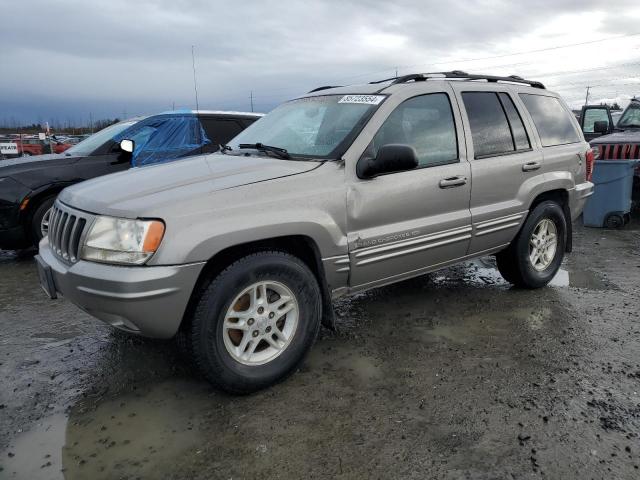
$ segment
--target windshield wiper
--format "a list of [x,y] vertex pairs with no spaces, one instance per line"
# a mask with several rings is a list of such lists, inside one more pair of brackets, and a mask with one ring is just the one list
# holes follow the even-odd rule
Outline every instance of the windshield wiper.
[[255,143],[251,144],[239,144],[238,149],[253,149],[257,150],[261,152],[268,152],[274,154],[280,158],[285,159],[290,159],[291,157],[286,149],[281,148],[273,146],[266,145],[261,143]]

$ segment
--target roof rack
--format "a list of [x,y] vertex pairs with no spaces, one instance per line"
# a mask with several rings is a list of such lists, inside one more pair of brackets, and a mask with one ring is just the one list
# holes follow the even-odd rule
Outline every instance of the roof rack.
[[324,86],[318,87],[309,91],[309,92],[306,93],[312,93],[328,89],[342,87],[340,86],[335,86],[327,85],[329,86]]
[[424,81],[431,78],[470,80],[485,80],[488,82],[508,82],[525,84],[535,88],[545,89],[545,87],[541,82],[528,80],[516,75],[506,76],[499,76],[476,74],[470,74],[466,72],[458,70],[453,70],[455,71],[412,74],[371,82],[371,84],[385,83],[391,81],[391,85],[405,83],[412,81]]

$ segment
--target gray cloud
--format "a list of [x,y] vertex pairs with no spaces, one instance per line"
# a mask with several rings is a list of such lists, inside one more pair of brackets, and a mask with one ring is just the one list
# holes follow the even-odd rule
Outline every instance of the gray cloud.
[[[24,0],[11,4],[10,17],[16,21],[4,21],[0,36],[0,64],[8,66],[0,77],[0,121],[10,116],[27,121],[39,117],[86,118],[90,111],[95,115],[122,115],[168,109],[172,105],[193,107],[191,44],[196,46],[200,107],[249,109],[249,91],[254,91],[256,109],[266,110],[283,100],[321,84],[363,81],[391,75],[396,67],[421,66],[459,59],[477,58],[507,53],[512,42],[560,18],[601,11],[605,6],[612,10],[597,27],[567,23],[567,31],[588,29],[598,37],[634,33],[634,17],[621,23],[616,12],[636,6],[636,1],[617,0],[615,7],[593,0],[542,0],[519,2],[495,0],[452,2],[425,0],[389,0],[260,1],[150,0],[140,1]],[[515,73],[533,71],[525,56],[482,62],[461,62],[460,68],[477,68],[514,64]],[[559,36],[558,43],[568,43],[566,34]],[[537,49],[535,40],[523,50]],[[640,58],[640,52],[634,50],[628,57]]]

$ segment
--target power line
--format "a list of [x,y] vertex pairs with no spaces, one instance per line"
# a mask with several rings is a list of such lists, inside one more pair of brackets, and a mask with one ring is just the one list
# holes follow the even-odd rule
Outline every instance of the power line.
[[[635,33],[620,35],[594,40],[569,44],[559,45],[543,48],[517,52],[475,58],[454,60],[423,64],[418,64],[399,66],[395,68],[405,69],[418,67],[444,65],[456,63],[465,63],[475,61],[503,58],[511,56],[523,55],[567,48],[587,45],[624,38],[632,37],[640,35],[640,31]],[[380,70],[375,72],[365,73],[343,78],[344,79],[356,78],[379,73],[394,71],[394,67],[388,69]]]

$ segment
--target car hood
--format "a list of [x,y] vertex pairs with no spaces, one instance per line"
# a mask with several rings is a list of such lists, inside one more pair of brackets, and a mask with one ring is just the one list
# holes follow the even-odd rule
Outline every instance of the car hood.
[[615,132],[611,134],[598,137],[590,141],[591,146],[609,144],[631,144],[640,143],[640,129],[631,129],[627,130]]
[[286,160],[257,156],[237,156],[217,154],[193,157],[164,164],[140,167],[90,180],[68,187],[60,194],[59,199],[72,207],[93,213],[132,218],[154,215],[162,211],[163,205],[171,205],[183,199],[188,199],[200,195],[204,197],[214,192],[250,184],[303,173],[317,168],[322,162]]
[[21,174],[22,173],[36,170],[49,168],[54,163],[58,165],[69,164],[77,162],[82,157],[72,156],[67,156],[63,154],[45,154],[43,155],[29,156],[0,160],[0,177],[7,177]]

